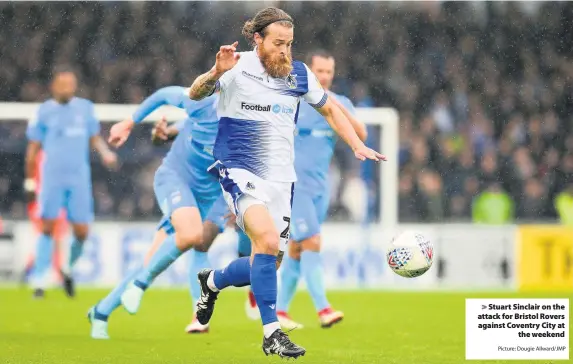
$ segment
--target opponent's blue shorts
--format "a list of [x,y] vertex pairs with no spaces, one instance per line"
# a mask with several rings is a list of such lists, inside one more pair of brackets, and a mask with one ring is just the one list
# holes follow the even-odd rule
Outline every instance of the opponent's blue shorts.
[[320,233],[320,227],[326,219],[329,205],[329,192],[322,192],[319,194],[310,193],[309,191],[297,189],[296,184],[295,185],[294,196],[291,219],[291,240],[298,242],[302,241]]
[[157,228],[158,230],[162,228],[169,234],[173,233],[173,227],[170,221],[172,213],[179,208],[184,207],[194,207],[198,208],[202,219],[205,219],[207,213],[213,204],[221,195],[220,191],[216,194],[205,196],[194,193],[193,188],[193,182],[185,181],[180,177],[178,173],[169,168],[161,165],[155,173],[154,184],[154,189],[157,201],[163,214],[163,216]]
[[61,209],[65,209],[67,214],[67,219],[72,223],[85,224],[93,221],[93,196],[91,180],[88,178],[79,178],[75,181],[66,183],[44,175],[38,200],[39,204],[40,214],[41,219],[54,220],[60,216]]

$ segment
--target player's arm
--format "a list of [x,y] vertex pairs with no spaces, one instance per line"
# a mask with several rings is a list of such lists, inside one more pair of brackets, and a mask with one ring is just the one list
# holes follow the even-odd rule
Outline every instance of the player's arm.
[[331,127],[351,148],[355,154],[356,158],[363,160],[370,159],[378,161],[381,160],[386,160],[386,157],[379,153],[367,147],[355,131],[352,124],[339,107],[335,105],[329,97],[322,106],[317,107],[317,109],[325,118]]
[[240,54],[236,52],[236,48],[239,42],[236,42],[231,45],[221,46],[219,51],[216,56],[216,61],[214,66],[207,72],[197,77],[189,89],[188,95],[191,100],[200,100],[214,93],[218,87],[220,88],[223,82],[220,81],[224,74],[235,66],[240,58]]
[[89,139],[90,147],[97,152],[100,157],[103,164],[107,167],[111,169],[116,169],[118,161],[117,156],[109,147],[102,138],[100,134],[100,123],[95,114],[95,108],[92,102],[87,103],[88,115],[88,127]]
[[26,154],[25,165],[25,172],[24,189],[27,201],[32,201],[35,199],[36,185],[36,177],[37,161],[38,155],[41,149],[41,143],[38,141],[34,141],[32,140],[28,142]]
[[24,189],[27,201],[32,201],[35,199],[36,185],[37,159],[47,132],[47,128],[42,119],[44,107],[40,106],[35,117],[28,124],[26,134],[28,141],[25,163],[25,172]]
[[385,156],[367,147],[357,134],[354,129],[352,124],[337,105],[331,99],[321,86],[316,77],[308,67],[304,64],[308,77],[308,91],[302,96],[304,100],[320,112],[325,118],[331,127],[340,137],[344,141],[350,146],[354,153],[356,158],[363,160],[370,159],[378,161],[381,160],[387,160]]
[[144,120],[147,116],[160,107],[164,105],[169,105],[184,109],[188,92],[184,87],[178,86],[169,86],[160,89],[144,100],[138,107],[132,116],[118,123],[114,124],[110,132],[109,143],[117,147],[121,146],[128,138],[133,127]]
[[354,130],[360,139],[364,142],[367,140],[367,130],[365,124],[355,118],[352,112],[349,110],[340,102],[333,97],[329,99],[341,110],[344,115],[350,122]]

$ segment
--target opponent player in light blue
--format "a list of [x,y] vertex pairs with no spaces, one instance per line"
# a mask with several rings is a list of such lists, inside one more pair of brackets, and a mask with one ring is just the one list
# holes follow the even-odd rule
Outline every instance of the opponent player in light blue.
[[[170,150],[155,174],[154,187],[157,200],[164,215],[146,264],[127,277],[106,297],[90,310],[89,319],[92,324],[91,333],[92,338],[101,339],[108,339],[107,322],[109,316],[121,303],[129,313],[134,314],[138,311],[145,290],[152,284],[153,280],[187,250],[202,243],[203,236],[202,222],[211,206],[221,193],[217,179],[206,172],[209,166],[214,163],[212,148],[217,134],[218,122],[216,110],[218,93],[200,101],[193,101],[189,99],[187,90],[182,87],[172,86],[161,89],[145,100],[132,117],[114,125],[110,132],[110,142],[116,146],[121,146],[127,139],[133,127],[161,105],[169,104],[186,110],[188,117],[178,133],[168,129],[164,122],[157,124],[155,130],[156,137],[165,140],[177,135]],[[197,271],[208,266],[207,253],[195,253],[192,262],[195,266],[189,269],[195,279]]]
[[36,246],[36,256],[31,280],[35,297],[43,297],[46,283],[46,277],[50,267],[54,242],[53,237],[55,224],[61,210],[65,209],[73,228],[73,237],[70,248],[68,262],[62,268],[65,292],[71,297],[75,294],[71,272],[73,266],[82,254],[83,246],[89,232],[89,225],[93,219],[93,201],[91,180],[90,153],[92,148],[98,152],[104,164],[111,168],[115,167],[117,160],[115,153],[111,152],[99,134],[100,128],[99,121],[95,118],[94,106],[91,101],[74,96],[77,88],[77,79],[73,72],[67,69],[60,69],[55,72],[51,86],[52,98],[43,103],[38,110],[36,118],[29,124],[27,132],[28,142],[26,161],[26,177],[24,187],[28,199],[35,199],[36,159],[41,148],[44,152],[44,163],[41,169],[42,179],[42,189],[39,195],[40,217],[42,221],[42,232]]
[[[301,275],[303,276],[323,328],[330,327],[343,319],[343,313],[332,309],[326,296],[320,252],[321,243],[320,234],[320,227],[326,218],[330,199],[328,177],[329,168],[336,141],[335,134],[323,116],[308,104],[302,102],[295,134],[295,168],[298,180],[295,187],[291,223],[291,239],[295,244],[289,244],[289,250],[281,269],[281,285],[279,289],[277,303],[277,314],[282,327],[286,329],[301,328],[302,325],[292,320],[287,312]],[[365,125],[354,118],[354,107],[349,99],[329,91],[334,77],[335,61],[331,55],[323,51],[316,51],[308,55],[307,63],[332,100],[342,105],[341,109],[350,121],[358,136],[364,141],[367,135]]]

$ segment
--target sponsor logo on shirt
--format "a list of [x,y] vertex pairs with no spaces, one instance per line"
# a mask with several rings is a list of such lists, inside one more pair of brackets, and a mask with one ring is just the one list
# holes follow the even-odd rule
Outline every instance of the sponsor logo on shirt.
[[282,113],[287,114],[294,114],[294,109],[290,107],[283,105],[278,104],[274,104],[272,108],[272,112],[276,114]]
[[258,76],[253,75],[245,71],[242,71],[242,75],[246,77],[252,78],[262,82],[263,80],[263,78]]
[[241,109],[251,111],[270,112],[271,110],[271,105],[265,105],[253,104],[242,102],[241,105]]

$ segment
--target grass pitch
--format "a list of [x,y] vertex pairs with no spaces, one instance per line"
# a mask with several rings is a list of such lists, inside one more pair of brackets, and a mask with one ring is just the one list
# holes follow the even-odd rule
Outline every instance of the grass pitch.
[[[136,364],[157,363],[246,364],[280,362],[278,357],[266,357],[261,350],[262,332],[259,322],[248,321],[244,313],[245,292],[237,289],[226,291],[220,295],[211,325],[211,333],[204,335],[187,335],[183,329],[189,321],[192,309],[188,292],[181,290],[152,290],[148,292],[137,316],[130,316],[120,307],[110,320],[110,341],[95,341],[90,338],[86,313],[89,307],[108,292],[103,290],[79,289],[78,296],[71,301],[59,290],[48,291],[45,299],[41,301],[33,300],[30,291],[17,288],[0,288],[0,364],[48,363],[61,364],[100,363]],[[513,294],[439,293],[405,293],[359,291],[355,292],[331,292],[329,297],[333,306],[344,311],[346,316],[342,323],[330,329],[320,328],[309,298],[305,292],[299,293],[292,304],[291,315],[304,324],[306,328],[289,333],[293,340],[306,348],[308,353],[297,362],[317,364],[323,363],[444,364],[456,364],[465,362],[465,298],[478,297],[533,297]],[[472,361],[472,363],[514,363],[514,361]],[[566,293],[546,296],[567,298]]]

